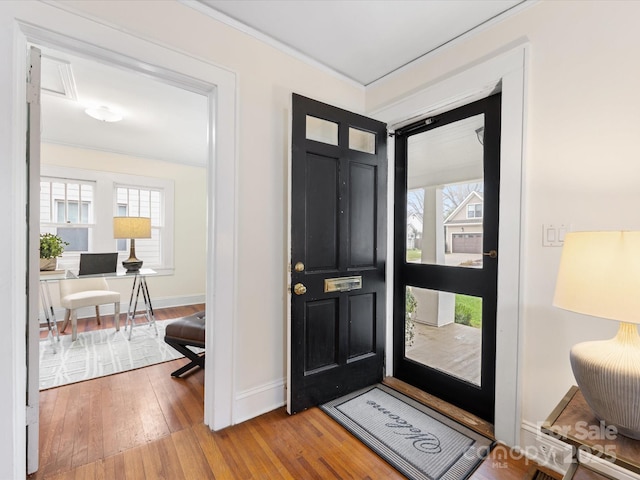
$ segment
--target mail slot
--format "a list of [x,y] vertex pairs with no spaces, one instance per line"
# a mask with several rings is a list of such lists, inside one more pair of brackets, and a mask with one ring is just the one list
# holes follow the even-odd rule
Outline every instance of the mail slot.
[[339,292],[349,291],[362,288],[362,276],[352,276],[350,277],[345,277],[325,279],[324,284],[324,293],[332,292],[341,291]]

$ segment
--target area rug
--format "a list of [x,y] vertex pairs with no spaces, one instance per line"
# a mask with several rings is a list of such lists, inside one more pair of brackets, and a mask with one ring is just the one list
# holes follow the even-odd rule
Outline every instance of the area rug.
[[482,436],[402,394],[382,385],[375,385],[321,405],[322,409],[409,479],[422,480],[462,480],[468,478],[489,452],[493,444],[492,440]]
[[165,326],[174,320],[156,321],[158,332],[156,337],[154,328],[142,324],[134,328],[131,340],[127,340],[128,335],[122,327],[117,333],[114,328],[79,333],[76,342],[71,342],[71,335],[60,336],[60,342],[55,341],[55,353],[50,339],[40,340],[40,366],[39,381],[41,390],[139,368],[176,359],[184,356],[164,342]]

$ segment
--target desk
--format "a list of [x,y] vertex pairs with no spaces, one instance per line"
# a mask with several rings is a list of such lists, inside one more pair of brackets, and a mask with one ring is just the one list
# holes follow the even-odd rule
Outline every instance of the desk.
[[[589,407],[578,387],[573,386],[567,393],[542,425],[542,432],[572,446],[574,459],[577,463],[576,476],[582,470],[581,457],[595,457],[618,466],[627,471],[636,474],[640,474],[640,441],[619,434],[599,421]],[[601,476],[593,476],[588,478],[608,478]],[[582,477],[574,476],[569,478],[577,479]]]
[[[56,282],[60,280],[89,278],[94,277],[117,278],[124,278],[131,277],[133,281],[125,325],[125,331],[130,327],[128,339],[130,340],[133,328],[136,324],[134,319],[139,316],[144,316],[147,320],[147,324],[155,328],[156,337],[158,333],[152,303],[145,277],[157,275],[156,271],[144,267],[137,272],[129,273],[123,270],[107,274],[79,276],[74,272],[68,270],[44,271],[40,271],[40,285],[42,306],[47,326],[55,352],[55,340],[59,340],[59,333],[57,327],[57,322],[51,299],[49,286],[51,282]],[[138,301],[142,293],[145,308],[143,313],[137,313]],[[116,330],[119,330],[119,326],[116,322]]]

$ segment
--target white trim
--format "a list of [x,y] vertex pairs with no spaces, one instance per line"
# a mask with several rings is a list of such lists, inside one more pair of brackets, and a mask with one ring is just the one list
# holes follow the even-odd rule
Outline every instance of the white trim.
[[259,41],[276,49],[285,54],[303,62],[348,84],[359,89],[364,92],[365,86],[361,83],[339,72],[327,65],[311,57],[288,45],[283,43],[264,33],[237,20],[197,0],[177,0],[182,4],[192,8],[197,11],[241,32],[250,36]]
[[[24,131],[25,105],[18,100],[24,97],[24,85],[27,41],[84,55],[98,57],[104,61],[158,77],[167,82],[208,96],[218,121],[214,123],[212,111],[209,129],[211,138],[215,139],[210,147],[208,203],[210,207],[208,211],[207,300],[207,342],[213,352],[206,356],[204,422],[215,430],[231,425],[234,398],[233,379],[235,373],[233,357],[234,328],[236,311],[237,267],[236,173],[237,155],[236,74],[204,60],[131,34],[60,8],[56,5],[46,4],[55,8],[47,18],[46,27],[15,20],[10,42],[14,45],[12,68],[11,128],[0,135],[1,143],[11,144],[12,165],[11,172],[14,192],[12,244],[10,250],[13,254],[11,270],[12,323],[8,330],[12,339],[12,367],[15,374],[10,383],[15,401],[9,414],[14,419],[13,444],[16,448],[10,466],[16,479],[24,478],[25,454],[25,409],[24,405],[25,363],[24,331],[24,273],[26,269],[24,250],[24,194],[21,181],[26,175],[24,156]],[[32,18],[40,19],[41,11]]]
[[234,417],[237,424],[276,409],[285,405],[285,389],[286,379],[282,379],[267,383],[257,387],[238,393],[235,399]]
[[[527,421],[523,421],[521,427],[521,443],[515,447],[529,459],[541,465],[563,474],[567,472],[572,461],[573,450],[571,446],[552,436],[548,435],[542,433],[540,426]],[[541,448],[546,447],[547,453]],[[548,454],[553,450],[553,455]]]
[[[465,99],[476,99],[480,93],[501,88],[502,94],[501,149],[501,179],[499,241],[496,358],[496,383],[495,422],[494,427],[496,439],[508,445],[516,445],[520,433],[521,417],[521,318],[522,302],[520,286],[522,282],[520,263],[522,249],[521,226],[523,212],[522,197],[524,154],[524,123],[526,103],[526,67],[528,55],[528,44],[523,44],[458,73],[446,76],[439,82],[389,105],[368,114],[391,125],[403,123],[407,119],[426,115],[430,112],[459,103]],[[387,329],[392,328],[392,318],[388,318]],[[387,351],[392,350],[393,342],[387,344]]]

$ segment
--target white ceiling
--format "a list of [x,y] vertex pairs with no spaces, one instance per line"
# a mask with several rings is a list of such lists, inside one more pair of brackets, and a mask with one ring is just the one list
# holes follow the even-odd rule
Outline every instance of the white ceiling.
[[525,0],[339,0],[241,0],[198,0],[203,4],[266,35],[352,79],[361,84],[367,85],[509,10]]
[[[208,104],[205,96],[175,87],[141,74],[78,57],[50,49],[39,47],[42,51],[42,141],[134,156],[195,165],[206,165]],[[124,119],[115,123],[103,122],[90,117],[83,112],[88,106],[104,106],[122,114]]]
[[[315,64],[321,64],[363,85],[367,85],[516,6],[533,0],[307,0],[303,1],[281,0],[182,0],[187,4],[258,38]],[[195,165],[206,165],[208,105],[204,96],[180,89],[139,73],[42,47],[43,57],[42,141]],[[101,122],[85,115],[85,107],[103,105],[124,114],[123,120],[116,123]]]

